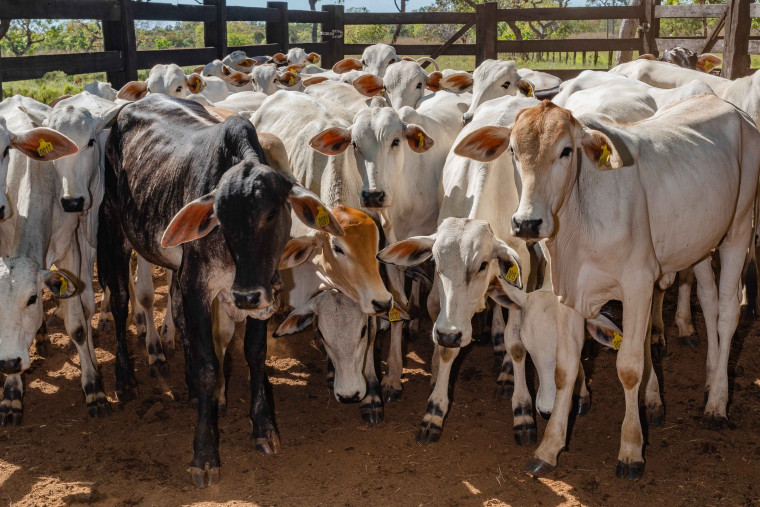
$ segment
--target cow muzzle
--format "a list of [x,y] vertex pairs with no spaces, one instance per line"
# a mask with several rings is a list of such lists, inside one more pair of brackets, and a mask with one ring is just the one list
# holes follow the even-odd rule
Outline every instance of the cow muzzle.
[[449,333],[440,331],[441,330],[436,329],[435,332],[436,343],[442,347],[451,348],[459,348],[461,345],[462,336],[462,332],[458,331]]
[[61,204],[64,211],[70,213],[82,212],[84,209],[85,199],[82,197],[78,197],[74,198],[70,197],[62,197],[61,200]]
[[511,222],[513,235],[523,239],[535,239],[539,238],[539,231],[543,221],[542,219],[526,219],[528,220],[519,219],[513,216]]
[[465,126],[471,122],[473,118],[473,113],[471,113],[467,112],[469,113],[464,113],[462,117],[462,124]]
[[393,304],[393,299],[391,298],[386,301],[382,301],[372,300],[372,305],[375,315],[380,315],[388,312],[391,308]]
[[361,401],[361,396],[359,392],[357,392],[349,396],[347,396],[337,395],[338,401],[341,403],[349,404],[354,403]]
[[245,289],[233,287],[231,290],[233,301],[236,307],[243,310],[257,310],[271,305],[270,299],[263,289]]
[[372,209],[373,208],[382,208],[386,206],[385,202],[386,200],[386,194],[383,190],[372,189],[370,190],[362,190],[360,195],[363,207]]
[[0,361],[0,372],[7,374],[16,374],[21,373],[22,369],[22,360],[19,356],[18,358]]

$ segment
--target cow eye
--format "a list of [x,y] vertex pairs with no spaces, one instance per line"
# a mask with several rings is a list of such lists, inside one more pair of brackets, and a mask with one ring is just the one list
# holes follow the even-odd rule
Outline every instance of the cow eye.
[[509,87],[511,83],[510,81],[506,81],[503,85],[502,83],[502,87],[506,89],[507,88]]
[[562,151],[560,157],[560,158],[564,157],[568,157],[572,152],[572,148],[570,147],[565,147]]
[[182,85],[181,85],[177,87],[175,91],[177,92],[181,92],[182,90]]
[[479,272],[481,272],[487,269],[488,265],[488,263],[487,261],[483,261],[480,266],[479,268]]
[[337,254],[344,255],[344,251],[336,244],[333,244],[332,247],[333,251]]
[[399,138],[395,138],[392,142],[392,147],[395,147],[399,146],[400,142]]
[[355,141],[351,141],[352,148],[353,147],[356,151],[357,147],[356,143]]
[[397,60],[393,59],[392,58],[389,62],[389,64],[395,63]]
[[10,146],[7,146],[4,151],[1,158],[4,158],[8,156],[9,154]]
[[365,60],[361,60],[361,64],[364,66],[366,66],[366,64]]
[[37,295],[33,295],[28,299],[27,303],[27,307],[28,306],[34,305],[37,301]]
[[422,82],[421,82],[417,84],[416,89],[421,89],[422,87]]
[[93,138],[91,139],[90,139],[88,143],[88,147],[93,147],[95,143],[95,139]]

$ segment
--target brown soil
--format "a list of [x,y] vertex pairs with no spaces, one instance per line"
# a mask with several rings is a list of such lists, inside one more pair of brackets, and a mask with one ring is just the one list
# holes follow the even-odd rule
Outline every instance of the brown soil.
[[[590,347],[584,357],[593,397],[591,413],[575,422],[568,450],[560,456],[559,467],[546,479],[536,480],[521,472],[535,447],[521,448],[514,443],[510,402],[491,398],[495,382],[491,347],[485,340],[473,345],[460,359],[451,408],[440,442],[425,447],[415,443],[414,436],[425,409],[429,386],[428,363],[432,348],[427,334],[421,334],[407,345],[404,392],[400,401],[385,406],[385,421],[375,428],[361,422],[358,405],[340,405],[326,387],[326,363],[321,353],[311,346],[309,333],[269,341],[269,366],[283,451],[275,457],[257,453],[249,439],[247,369],[238,332],[230,351],[229,408],[221,423],[222,484],[200,491],[190,485],[187,472],[196,413],[185,401],[182,353],[174,353],[170,378],[149,378],[146,353],[133,334],[131,348],[140,388],[140,399],[116,409],[110,419],[92,420],[86,416],[76,354],[68,351],[61,325],[50,329],[54,349],[46,359],[35,357],[32,370],[25,375],[24,425],[16,429],[0,429],[0,504],[45,506],[84,503],[111,505],[249,504],[270,505],[616,505],[736,505],[760,503],[760,355],[757,323],[743,322],[734,342],[734,354],[744,374],[732,380],[731,426],[719,432],[701,428],[705,363],[704,326],[695,301],[695,319],[704,343],[697,351],[677,346],[675,327],[667,328],[670,356],[663,360],[660,372],[667,412],[665,425],[649,430],[644,478],[633,481],[615,479],[620,426],[624,414],[623,393],[615,371],[615,352]],[[108,395],[113,396],[115,339],[112,331],[98,336],[98,354]],[[162,320],[166,289],[162,279],[157,301],[156,322]],[[672,294],[666,307],[666,322],[673,322]],[[539,418],[539,437],[547,424]],[[388,336],[380,335],[385,350]]]

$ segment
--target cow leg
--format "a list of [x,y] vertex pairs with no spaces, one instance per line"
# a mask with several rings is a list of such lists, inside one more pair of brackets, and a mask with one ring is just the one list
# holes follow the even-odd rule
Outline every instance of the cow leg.
[[35,343],[37,354],[43,357],[47,357],[50,352],[50,347],[51,347],[49,338],[47,334],[47,328],[46,323],[43,319],[42,324],[35,334]]
[[591,403],[591,397],[587,387],[585,373],[582,363],[579,363],[578,372],[574,389],[574,397],[577,402],[576,414],[579,416],[583,416],[587,414],[590,409]]
[[558,455],[565,446],[566,442],[568,419],[572,404],[573,389],[578,375],[582,348],[585,336],[585,321],[581,315],[569,307],[559,304],[557,308],[557,338],[555,380],[556,393],[552,410],[542,441],[526,467],[525,472],[535,476],[542,476],[547,474],[556,466]]
[[[166,306],[167,310],[164,317],[164,321],[160,333],[164,346],[165,352],[167,349],[174,350],[175,348],[175,337],[176,333],[173,314],[170,310],[172,307],[172,296],[171,291],[168,291],[167,296],[167,304]],[[166,269],[167,286],[171,287],[174,276],[173,270]]]
[[441,436],[443,421],[449,407],[449,400],[448,395],[451,367],[460,350],[459,348],[447,348],[436,345],[433,358],[433,363],[439,363],[435,368],[437,375],[428,402],[427,408],[416,437],[416,441],[421,444],[426,444],[438,441]]
[[[401,377],[403,368],[402,346],[403,334],[403,321],[391,322],[391,336],[388,359],[387,360],[387,372],[382,381],[383,400],[388,403],[399,399],[402,393]],[[392,266],[386,266],[388,269],[389,284],[395,301],[402,306],[406,308],[408,302],[404,293],[404,276],[401,270]]]
[[694,328],[692,319],[691,306],[691,296],[692,286],[694,279],[694,269],[690,267],[679,272],[678,277],[678,301],[675,321],[679,331],[679,343],[686,346],[695,347],[699,345],[699,338]]
[[653,295],[652,312],[651,319],[652,323],[651,328],[651,344],[652,350],[649,354],[656,359],[660,360],[665,357],[667,349],[667,345],[664,332],[664,324],[662,314],[665,291],[656,284],[655,285]]
[[185,383],[188,390],[188,402],[194,406],[197,404],[198,396],[192,367],[193,361],[193,352],[185,326],[185,322],[182,293],[177,276],[172,276],[169,288],[169,293],[171,296],[171,306],[167,308],[167,313],[172,312],[172,319],[176,326],[178,334],[181,338],[183,345],[183,351],[185,362]]
[[647,421],[649,427],[659,427],[663,425],[665,418],[665,411],[660,394],[659,383],[653,365],[652,356],[654,349],[651,343],[645,343],[644,355],[644,365],[642,382],[645,386],[645,402]]
[[526,446],[535,443],[537,436],[536,424],[534,419],[531,395],[528,389],[526,379],[526,350],[520,338],[520,333],[522,318],[522,312],[515,309],[509,309],[509,320],[505,330],[506,347],[512,360],[511,362],[514,368],[514,390],[512,395],[513,421],[514,435],[517,445]]
[[506,347],[504,341],[504,335],[505,323],[502,308],[498,305],[493,305],[493,311],[491,329],[491,336],[494,349],[494,359],[499,368],[503,364],[506,353]]
[[163,351],[162,343],[156,328],[153,314],[154,292],[154,284],[151,264],[140,256],[136,254],[136,272],[134,278],[130,275],[130,291],[134,296],[132,303],[135,324],[138,334],[138,340],[143,338],[148,354],[149,373],[153,377],[166,377],[169,373],[169,366]]
[[8,375],[5,381],[3,393],[3,398],[0,402],[0,427],[4,427],[9,426],[16,427],[22,424],[23,414],[22,398],[24,389],[22,375]]
[[101,302],[97,331],[102,332],[107,332],[114,328],[114,318],[111,310],[110,299],[110,289],[106,286],[103,290],[103,296]]
[[267,349],[267,326],[268,320],[259,320],[248,317],[246,321],[246,326],[244,346],[245,356],[249,366],[251,394],[251,403],[249,415],[252,426],[252,437],[255,441],[257,449],[266,454],[275,454],[280,452],[281,448],[279,433],[275,421],[273,402],[271,398],[271,386],[268,379],[265,362]]
[[213,326],[213,332],[215,352],[219,363],[219,371],[216,390],[214,396],[218,403],[218,409],[220,416],[226,412],[227,405],[226,398],[226,380],[224,370],[224,361],[227,348],[234,335],[235,329],[235,322],[230,318],[217,298],[212,302]]
[[421,298],[421,282],[416,279],[412,281],[411,290],[411,295],[409,302],[408,309],[414,313],[409,323],[409,329],[410,335],[419,333],[420,320]]
[[[513,362],[510,354],[506,354],[509,345],[505,343],[505,338],[504,333],[507,326],[503,317],[503,312],[500,306],[496,305],[493,312],[492,327],[491,331],[494,342],[494,353],[496,358],[500,360],[499,364],[501,369],[496,382],[497,386],[494,392],[495,399],[507,399],[513,396],[515,383]],[[501,342],[501,351],[496,343],[499,338]],[[513,313],[510,311],[510,326],[513,319]],[[517,341],[519,341],[519,327],[517,330]]]
[[364,366],[364,374],[367,384],[366,394],[364,398],[361,402],[361,415],[363,420],[371,424],[379,424],[384,419],[384,410],[379,383],[377,378],[374,359],[374,348],[376,333],[376,328],[375,317],[369,317],[368,320],[366,330],[368,334],[368,340],[367,349]]

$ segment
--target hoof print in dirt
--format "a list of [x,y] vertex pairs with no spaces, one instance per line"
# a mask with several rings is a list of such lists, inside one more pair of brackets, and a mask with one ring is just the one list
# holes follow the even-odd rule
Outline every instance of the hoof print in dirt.
[[555,467],[547,462],[541,459],[537,458],[532,458],[525,467],[524,471],[529,474],[535,477],[543,477],[552,472]]
[[717,431],[721,430],[727,425],[728,421],[726,417],[719,414],[710,414],[704,413],[702,420],[703,426],[705,429]]
[[646,411],[647,421],[649,427],[660,427],[664,424],[665,420],[665,407],[661,403],[656,405],[650,405],[646,407]]
[[190,470],[191,481],[196,488],[203,488],[218,484],[221,476],[220,467],[209,468],[207,465],[205,470],[195,467],[190,467],[189,472]]
[[644,468],[644,463],[642,462],[625,463],[621,461],[618,461],[616,469],[616,477],[623,479],[635,479],[639,478],[643,476]]
[[699,347],[700,343],[699,335],[695,334],[693,334],[686,336],[679,336],[678,340],[680,345],[685,347],[694,348]]
[[535,422],[531,422],[529,423],[524,423],[514,427],[514,433],[515,441],[518,446],[528,446],[537,442],[537,431]]

